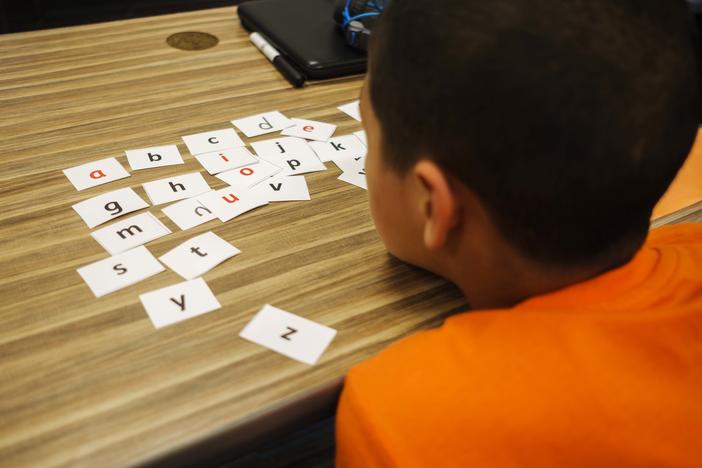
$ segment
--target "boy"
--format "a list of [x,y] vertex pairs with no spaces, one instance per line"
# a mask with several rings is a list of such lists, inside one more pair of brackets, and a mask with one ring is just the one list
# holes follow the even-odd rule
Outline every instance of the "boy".
[[396,0],[382,16],[369,57],[369,71],[360,101],[369,147],[366,166],[371,212],[390,254],[434,272],[459,285],[474,311],[449,318],[442,327],[407,338],[350,371],[340,401],[337,420],[337,466],[500,467],[702,466],[702,228],[698,225],[679,225],[648,232],[650,212],[681,166],[694,141],[700,109],[700,87],[691,19],[682,0]]

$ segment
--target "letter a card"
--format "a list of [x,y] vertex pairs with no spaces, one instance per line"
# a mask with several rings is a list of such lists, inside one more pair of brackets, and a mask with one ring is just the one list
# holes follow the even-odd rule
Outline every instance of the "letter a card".
[[100,185],[131,176],[118,161],[113,157],[105,159],[91,162],[63,170],[65,175],[78,191]]
[[179,322],[221,308],[220,304],[206,283],[202,278],[198,278],[139,295],[139,297],[155,328],[159,328]]
[[291,358],[310,365],[315,364],[336,335],[336,330],[291,313],[266,304],[240,333],[240,337],[270,349]]

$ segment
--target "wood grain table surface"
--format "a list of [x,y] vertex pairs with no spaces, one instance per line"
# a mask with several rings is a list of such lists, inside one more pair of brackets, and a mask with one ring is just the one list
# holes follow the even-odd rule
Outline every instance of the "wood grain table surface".
[[[225,223],[213,221],[182,232],[156,206],[149,209],[174,232],[146,246],[157,257],[192,236],[211,230],[242,250],[242,254],[203,275],[223,307],[217,311],[156,331],[137,296],[183,280],[171,270],[96,300],[75,269],[108,256],[71,207],[75,203],[118,188],[131,187],[144,198],[142,183],[172,175],[200,170],[214,189],[227,185],[205,173],[180,140],[183,135],[233,126],[229,120],[276,109],[288,115],[338,124],[337,136],[361,129],[360,124],[335,108],[358,97],[363,78],[357,76],[293,89],[250,43],[233,7],[118,22],[0,36],[0,313],[0,466],[121,466],[159,461],[195,461],[231,447],[243,450],[255,439],[286,430],[312,413],[331,413],[341,380],[350,366],[378,352],[389,343],[412,332],[439,324],[444,317],[465,307],[461,294],[446,282],[391,258],[376,235],[368,212],[366,191],[338,180],[340,171],[330,162],[328,171],[307,175],[312,201],[272,204]],[[266,302],[339,330],[317,366],[304,365],[237,337],[242,328]],[[79,192],[74,189],[61,170],[112,155],[128,168],[124,150],[177,143],[186,164],[134,172],[128,178]],[[171,33],[202,31],[220,38],[217,47],[199,51],[180,51],[165,44]]]
[[[233,7],[117,22],[0,36],[0,418],[0,466],[80,466],[101,467],[148,464],[201,464],[229,451],[245,451],[254,442],[284,433],[313,417],[331,413],[346,370],[403,336],[439,324],[445,317],[467,307],[457,289],[440,279],[390,258],[372,227],[365,191],[336,179],[340,173],[330,162],[328,171],[307,175],[312,201],[271,204],[226,223],[212,221],[184,233],[155,207],[149,209],[174,232],[146,245],[157,257],[190,237],[211,230],[244,252],[203,276],[223,306],[220,310],[156,331],[140,303],[137,295],[183,280],[170,270],[96,300],[75,269],[108,256],[70,205],[111,190],[130,186],[143,196],[142,182],[202,169],[179,138],[184,135],[231,126],[229,120],[276,109],[287,115],[336,123],[338,136],[360,129],[360,125],[335,108],[359,97],[361,76],[312,84],[296,91],[249,42]],[[337,329],[339,333],[316,366],[302,364],[241,339],[237,334],[266,302]],[[77,193],[61,169],[114,155],[127,168],[124,150],[177,143],[186,164],[135,172],[128,178]],[[166,37],[185,30],[213,33],[220,41],[216,48],[184,52],[167,46]],[[701,206],[663,221],[700,219]],[[226,184],[205,174],[210,185],[218,189]]]

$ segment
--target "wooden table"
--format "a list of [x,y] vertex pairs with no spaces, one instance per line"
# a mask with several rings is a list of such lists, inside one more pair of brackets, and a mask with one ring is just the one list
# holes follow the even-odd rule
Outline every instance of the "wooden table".
[[[0,36],[0,253],[0,466],[41,466],[72,465],[102,467],[152,462],[193,461],[247,448],[254,442],[332,412],[343,376],[350,367],[411,332],[439,324],[444,317],[465,307],[459,292],[444,281],[390,258],[372,227],[365,191],[336,179],[340,173],[330,162],[328,171],[307,176],[313,201],[272,204],[224,224],[214,221],[183,233],[157,208],[150,208],[174,233],[147,246],[157,257],[194,235],[212,230],[244,252],[203,276],[223,306],[220,310],[156,331],[138,299],[139,294],[183,280],[170,271],[96,300],[75,269],[108,256],[70,205],[113,189],[132,187],[145,198],[140,183],[202,169],[183,144],[180,136],[231,126],[229,120],[274,109],[287,115],[337,123],[339,135],[360,129],[360,125],[335,108],[358,97],[362,77],[315,83],[295,91],[249,42],[233,7],[119,22]],[[316,367],[304,365],[237,337],[242,328],[266,302],[337,329],[339,333]],[[126,168],[125,149],[177,143],[187,164],[131,173],[129,178],[77,193],[61,169],[115,155]],[[168,47],[166,37],[182,31],[205,31],[221,40],[215,48],[187,52]],[[212,187],[225,187],[222,181],[206,176]]]
[[[294,91],[250,43],[232,8],[220,9],[55,30],[0,36],[0,253],[0,466],[119,466],[128,464],[201,462],[249,448],[251,444],[332,412],[343,376],[348,368],[409,333],[439,324],[448,315],[466,307],[458,291],[444,281],[388,257],[373,228],[364,191],[337,180],[337,168],[307,176],[313,201],[270,205],[224,224],[214,221],[183,233],[156,208],[149,209],[175,232],[147,246],[157,257],[196,234],[212,230],[242,250],[243,254],[203,275],[223,306],[220,310],[156,331],[138,300],[138,295],[182,280],[170,271],[96,300],[74,270],[106,256],[70,205],[114,188],[132,187],[143,196],[142,182],[202,169],[181,143],[180,136],[230,126],[231,119],[277,109],[288,115],[337,123],[339,135],[361,128],[335,107],[358,97],[361,77],[312,84]],[[238,338],[239,331],[266,302],[338,329],[338,335],[317,366],[306,366]],[[114,155],[126,166],[125,149],[177,143],[187,164],[133,173],[132,177],[78,193],[60,171],[65,168]],[[164,42],[173,32],[204,31],[221,39],[214,49],[186,52],[171,48]],[[702,219],[698,205],[682,219]],[[206,176],[214,188],[225,184]]]

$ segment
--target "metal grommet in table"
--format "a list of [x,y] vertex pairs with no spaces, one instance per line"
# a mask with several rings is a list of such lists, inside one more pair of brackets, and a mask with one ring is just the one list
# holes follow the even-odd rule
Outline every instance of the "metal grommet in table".
[[189,51],[203,50],[214,47],[218,44],[219,40],[217,37],[211,34],[202,32],[181,32],[173,34],[166,39],[167,44],[172,47],[177,49]]

